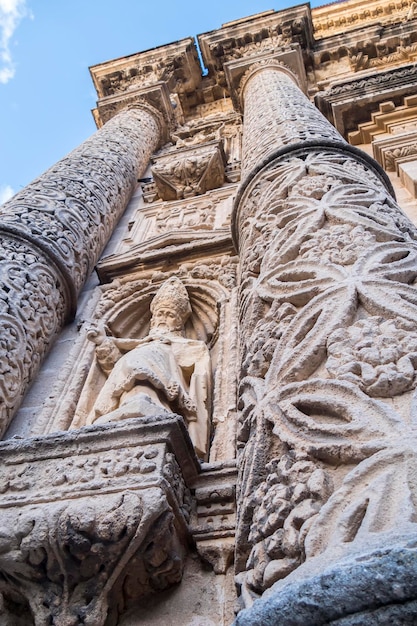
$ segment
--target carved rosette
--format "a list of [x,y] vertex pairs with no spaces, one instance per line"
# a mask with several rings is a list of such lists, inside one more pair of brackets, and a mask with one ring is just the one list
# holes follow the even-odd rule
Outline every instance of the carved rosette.
[[181,419],[177,416],[136,421],[106,427],[89,427],[74,434],[66,433],[17,443],[10,441],[1,445],[3,463],[0,472],[1,509],[0,552],[0,590],[4,617],[12,620],[26,611],[28,622],[38,625],[49,623],[72,625],[116,624],[121,613],[138,600],[180,581],[187,547],[190,498],[187,486],[197,475],[197,462]]
[[2,247],[0,262],[2,311],[0,319],[4,358],[0,384],[3,391],[0,404],[0,433],[4,432],[39,364],[56,334],[75,309],[77,294],[90,274],[128,201],[135,186],[138,173],[146,166],[159,141],[160,131],[159,114],[147,106],[141,106],[119,114],[88,140],[3,205],[0,220]]
[[[417,491],[413,477],[417,464],[417,435],[415,424],[417,373],[417,288],[417,233],[385,188],[378,166],[346,148],[334,131],[307,106],[299,117],[297,112],[303,98],[294,85],[287,89],[284,109],[295,116],[294,148],[271,159],[241,190],[235,212],[235,231],[241,255],[242,273],[240,292],[241,355],[238,519],[237,562],[243,602],[247,607],[268,587],[292,573],[291,582],[307,568],[309,575],[335,561],[371,551],[373,547],[389,547],[416,533]],[[258,111],[262,106],[262,91],[258,80]],[[318,129],[323,128],[321,146]]]

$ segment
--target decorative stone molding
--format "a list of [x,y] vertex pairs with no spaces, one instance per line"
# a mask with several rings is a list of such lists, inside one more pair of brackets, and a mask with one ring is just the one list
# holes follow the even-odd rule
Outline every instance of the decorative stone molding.
[[415,160],[417,157],[417,132],[410,133],[405,136],[393,136],[383,139],[375,140],[372,144],[375,157],[387,171],[391,171],[395,172],[399,175],[399,169],[402,163]]
[[160,138],[159,113],[139,106],[117,116],[106,126],[3,205],[0,218],[3,257],[0,261],[4,310],[1,320],[6,358],[0,384],[6,391],[1,407],[0,432],[4,432],[28,385],[36,372],[41,360],[62,325],[74,314],[77,295],[90,274],[128,201],[136,183],[137,176],[145,167]]
[[404,0],[393,2],[390,0],[371,0],[364,5],[361,0],[351,0],[347,2],[340,3],[336,6],[325,5],[312,9],[312,18],[314,30],[314,38],[318,39],[331,36],[337,33],[344,33],[352,29],[357,29],[372,24],[384,24],[392,22],[404,21],[405,22],[415,17],[415,11],[412,0]]
[[372,112],[377,111],[380,104],[390,100],[397,106],[402,105],[405,97],[415,95],[415,87],[417,79],[417,70],[414,64],[392,69],[353,80],[347,80],[343,83],[335,85],[325,91],[316,94],[315,103],[318,108],[344,137],[350,132],[357,130],[358,124],[366,122],[370,119]]
[[140,206],[133,216],[127,236],[121,241],[120,251],[101,259],[96,268],[101,281],[105,283],[122,274],[134,272],[148,264],[157,266],[167,252],[181,264],[181,259],[185,256],[201,254],[206,255],[216,251],[223,246],[225,252],[231,251],[230,220],[234,194],[236,190],[236,185],[227,185],[223,187],[189,199],[170,202],[156,202],[148,206]]
[[209,71],[209,75],[215,78],[219,85],[226,87],[224,72],[225,63],[238,59],[249,58],[253,60],[259,55],[270,55],[284,50],[293,44],[297,44],[306,49],[312,47],[313,42],[310,9],[306,4],[277,12],[269,11],[259,15],[228,23],[218,30],[198,36],[198,40],[204,62]]
[[[192,93],[199,87],[201,80],[201,68],[193,38],[188,38],[169,45],[92,66],[90,71],[98,97],[98,108],[95,115],[98,125],[105,121],[132,100],[134,101],[142,92],[152,93],[156,85],[165,84],[168,93],[179,95],[180,99],[177,103],[181,103],[184,94],[184,106],[186,110],[186,94]],[[154,94],[151,104],[162,111],[170,108],[164,102],[162,109],[156,105],[155,98],[162,97]],[[148,101],[151,96],[147,95]]]
[[[391,101],[387,101],[380,104],[378,110],[372,113],[369,120],[359,125],[357,131],[351,132],[348,136],[349,142],[353,145],[367,144],[380,139],[383,141],[387,139],[386,135],[393,135],[392,141],[398,142],[405,138],[407,139],[408,134],[417,130],[417,96],[413,95],[404,98],[404,100],[398,107]],[[385,169],[385,166],[375,153],[375,157]],[[388,169],[392,169],[391,165]]]
[[161,81],[167,82],[170,89],[175,85],[175,90],[180,93],[197,89],[201,80],[201,70],[193,38],[187,38],[174,43],[92,66],[90,71],[99,99],[118,94],[122,94],[132,89],[147,87]]
[[17,613],[8,614],[7,619],[15,619],[25,609],[36,625],[52,619],[56,624],[117,624],[119,616],[131,603],[180,581],[189,536],[187,528],[190,512],[190,494],[187,486],[196,479],[198,465],[182,420],[173,414],[172,417],[127,421],[122,424],[88,428],[72,433],[63,433],[21,442],[11,441],[1,444],[2,466],[0,477],[2,519],[1,528],[0,569],[3,576],[0,588],[5,606],[14,606]]

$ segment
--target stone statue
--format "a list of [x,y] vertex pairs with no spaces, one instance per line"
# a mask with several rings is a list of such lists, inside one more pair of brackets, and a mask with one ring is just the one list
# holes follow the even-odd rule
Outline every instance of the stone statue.
[[209,433],[209,413],[210,359],[207,346],[203,341],[188,339],[184,332],[184,324],[192,312],[186,288],[178,278],[172,277],[161,286],[151,304],[152,316],[149,335],[143,339],[107,337],[104,329],[93,328],[89,332],[87,337],[96,344],[96,356],[102,370],[108,377],[98,395],[88,420],[89,424],[98,424],[165,413],[177,413],[183,416],[187,424],[190,436],[198,455],[204,457],[207,453]]

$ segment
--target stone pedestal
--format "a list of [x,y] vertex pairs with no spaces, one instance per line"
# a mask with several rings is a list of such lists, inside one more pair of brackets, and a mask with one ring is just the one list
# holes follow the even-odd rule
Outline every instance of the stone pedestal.
[[179,416],[138,419],[33,439],[5,442],[0,445],[2,464],[0,475],[1,504],[0,555],[2,619],[17,619],[17,615],[25,616],[27,624],[38,626],[51,623],[62,626],[117,624],[121,613],[133,603],[181,580],[183,563],[191,536],[188,531],[191,503],[189,485],[196,480],[199,467],[183,421]]

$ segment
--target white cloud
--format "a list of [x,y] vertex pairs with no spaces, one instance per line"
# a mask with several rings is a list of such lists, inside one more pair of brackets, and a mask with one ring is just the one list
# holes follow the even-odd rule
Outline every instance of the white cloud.
[[1,185],[0,188],[0,205],[1,205],[11,198],[15,193],[15,192],[10,185]]
[[14,33],[21,20],[29,14],[26,4],[26,0],[0,0],[0,83],[5,84],[12,79],[15,73],[15,69],[10,49],[10,44]]

